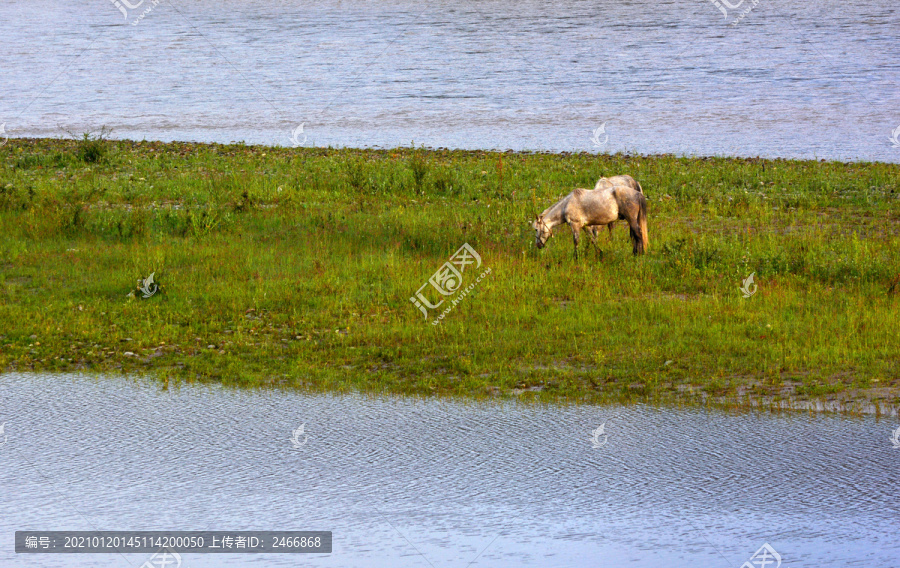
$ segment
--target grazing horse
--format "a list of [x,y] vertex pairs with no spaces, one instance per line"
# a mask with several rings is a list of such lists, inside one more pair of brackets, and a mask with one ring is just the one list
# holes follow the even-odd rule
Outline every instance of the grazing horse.
[[[625,185],[643,194],[642,185],[629,175],[617,175],[609,178],[601,177],[595,185],[594,190],[606,188],[616,185]],[[596,243],[600,227],[599,225],[589,225],[585,227],[593,237],[593,242]],[[615,221],[607,224],[610,240],[612,242]]]
[[[581,228],[605,225],[609,226],[619,219],[625,219],[629,223],[634,255],[645,253],[648,246],[646,198],[636,181],[637,188],[627,185],[617,185],[601,178],[594,190],[578,188],[558,202],[544,211],[532,224],[536,232],[536,248],[543,248],[552,234],[553,227],[565,223],[572,228],[576,260]],[[595,233],[588,229],[592,242],[596,246]]]

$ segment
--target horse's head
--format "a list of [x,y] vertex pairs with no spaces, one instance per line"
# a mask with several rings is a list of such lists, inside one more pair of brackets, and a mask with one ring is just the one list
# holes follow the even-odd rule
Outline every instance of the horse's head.
[[532,227],[536,230],[535,239],[535,245],[538,249],[542,249],[545,245],[547,241],[552,235],[552,231],[548,224],[544,220],[542,214],[532,223]]

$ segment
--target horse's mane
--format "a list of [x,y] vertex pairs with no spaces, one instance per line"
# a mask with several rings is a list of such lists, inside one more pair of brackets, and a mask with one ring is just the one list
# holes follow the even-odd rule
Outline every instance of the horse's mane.
[[558,209],[563,209],[573,197],[580,199],[586,191],[591,191],[581,188],[577,188],[546,209],[541,213],[540,217],[548,217],[549,215],[556,214]]
[[562,206],[566,204],[571,194],[569,194],[547,208],[540,214],[539,218],[544,218],[549,216]]

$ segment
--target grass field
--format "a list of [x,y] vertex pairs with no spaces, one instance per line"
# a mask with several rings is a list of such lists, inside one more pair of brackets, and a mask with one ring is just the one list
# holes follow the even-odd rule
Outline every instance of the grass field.
[[[751,401],[830,399],[900,404],[900,164],[883,164],[659,156],[509,153],[404,149],[375,151],[86,140],[10,139],[0,150],[0,370],[148,373],[168,382],[212,380],[242,386],[279,385],[317,390],[477,396],[508,395],[546,399],[747,404]],[[584,239],[579,260],[573,260],[571,234],[564,225],[544,250],[535,250],[530,218],[576,187],[591,187],[600,175],[629,174],[640,181],[649,200],[649,254],[633,258],[625,222],[618,224],[612,241],[602,232],[599,254]],[[463,274],[464,289],[481,273],[491,271],[435,326],[436,309],[427,320],[410,299],[464,242],[478,252],[484,264]],[[138,279],[153,274],[162,288],[150,299],[127,297]],[[739,288],[755,272],[756,293],[746,299]]]

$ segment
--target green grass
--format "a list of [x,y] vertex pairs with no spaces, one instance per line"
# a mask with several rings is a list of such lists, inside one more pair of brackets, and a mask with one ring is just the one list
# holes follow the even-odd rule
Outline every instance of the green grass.
[[[600,401],[729,401],[740,405],[750,398],[835,398],[900,403],[900,265],[900,166],[892,164],[618,155],[503,153],[474,151],[293,149],[226,145],[86,140],[78,141],[13,139],[0,149],[0,370],[146,372],[164,381],[214,381],[243,386],[281,385],[319,390],[479,396],[523,391],[530,398]],[[640,181],[649,199],[649,254],[633,258],[624,222],[599,239],[602,255],[583,246],[579,261],[573,260],[569,228],[561,226],[545,250],[535,250],[529,219],[575,187],[591,187],[599,176],[628,173]],[[409,299],[465,241],[476,248],[491,273],[436,326],[426,321]],[[154,271],[162,290],[149,300],[125,298],[137,281]],[[738,289],[752,271],[759,291],[746,300]]]

